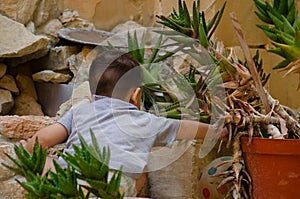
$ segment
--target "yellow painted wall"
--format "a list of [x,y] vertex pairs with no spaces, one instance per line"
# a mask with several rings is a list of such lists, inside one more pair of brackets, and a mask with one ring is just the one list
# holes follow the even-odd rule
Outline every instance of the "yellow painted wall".
[[[83,18],[92,22],[95,24],[96,28],[104,30],[110,30],[118,24],[123,23],[129,20],[133,20],[139,23],[144,26],[151,26],[155,25],[156,17],[154,16],[161,14],[169,14],[172,10],[173,7],[177,7],[178,0],[83,0],[85,1],[77,0],[64,0],[64,5],[65,9],[74,9],[78,11],[81,18]],[[210,0],[201,1],[202,10],[207,8],[209,12],[208,7],[214,7]],[[188,8],[192,9],[193,0],[186,0]]]
[[[129,20],[134,20],[144,26],[152,26],[156,25],[156,14],[163,14],[165,15],[170,13],[173,7],[177,8],[177,0],[83,0],[64,0],[64,8],[75,9],[79,12],[81,18],[83,18],[93,22],[98,29],[106,30],[110,30],[118,24],[123,23]],[[226,47],[238,47],[239,43],[236,37],[231,21],[229,17],[229,13],[234,12],[238,19],[243,29],[248,44],[251,48],[253,53],[256,51],[257,47],[269,44],[269,41],[262,31],[254,25],[258,23],[261,23],[254,13],[255,7],[252,0],[227,0],[227,5],[220,25],[216,32],[215,37],[218,39],[223,41]],[[270,71],[272,74],[267,88],[273,97],[278,99],[281,103],[290,107],[296,109],[300,106],[300,91],[296,90],[299,78],[297,75],[291,75],[284,78],[282,77],[283,73],[272,70],[272,67],[282,59],[279,56],[269,53],[262,49],[260,49],[266,71]],[[208,16],[221,8],[225,0],[201,0],[201,10],[206,10]],[[192,8],[193,0],[186,0],[188,8]],[[300,8],[300,0],[296,0],[299,8]]]

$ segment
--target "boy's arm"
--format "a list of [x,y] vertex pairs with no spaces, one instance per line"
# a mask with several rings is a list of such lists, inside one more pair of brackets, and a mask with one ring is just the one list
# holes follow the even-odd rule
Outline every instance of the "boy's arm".
[[44,148],[52,147],[53,146],[57,144],[61,143],[66,140],[68,136],[68,132],[67,130],[62,124],[58,123],[54,123],[54,124],[48,126],[40,130],[32,137],[26,141],[25,140],[21,140],[20,142],[24,147],[26,149],[31,153],[33,152],[33,148],[35,143],[36,138],[38,138],[39,144]]
[[[187,120],[181,120],[180,122],[180,126],[176,136],[176,139],[201,139],[205,138],[207,132],[210,127],[210,125],[205,123]],[[223,128],[219,139],[224,140],[226,140],[228,136],[228,132],[226,128]]]

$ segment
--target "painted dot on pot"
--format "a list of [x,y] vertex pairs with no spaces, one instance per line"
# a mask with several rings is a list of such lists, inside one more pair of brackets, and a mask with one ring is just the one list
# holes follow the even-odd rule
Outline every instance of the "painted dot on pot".
[[205,188],[202,190],[202,193],[205,198],[209,198],[210,197],[210,193],[209,189]]
[[212,167],[208,170],[208,174],[211,175],[215,174],[217,170],[217,168],[216,167]]
[[225,156],[220,159],[222,161],[227,161],[232,159],[232,157],[230,156]]

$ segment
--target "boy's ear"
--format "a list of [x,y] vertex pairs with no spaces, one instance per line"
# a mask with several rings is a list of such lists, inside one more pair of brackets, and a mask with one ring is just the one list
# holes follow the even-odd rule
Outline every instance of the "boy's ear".
[[141,100],[142,91],[141,88],[136,88],[132,94],[130,98],[130,103],[134,105],[139,109],[140,108]]

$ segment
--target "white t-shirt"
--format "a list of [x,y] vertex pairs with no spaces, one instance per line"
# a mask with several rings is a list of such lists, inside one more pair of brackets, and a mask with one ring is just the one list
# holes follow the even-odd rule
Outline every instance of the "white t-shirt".
[[[164,117],[158,117],[152,114],[139,110],[133,105],[127,102],[117,99],[100,96],[94,96],[94,101],[91,103],[85,103],[73,108],[61,118],[57,121],[68,129],[69,136],[63,153],[74,153],[72,144],[80,145],[79,137],[77,135],[78,132],[83,136],[88,144],[91,144],[90,129],[93,131],[97,139],[100,149],[109,146],[111,157],[110,155],[109,169],[118,170],[122,167],[122,171],[127,175],[137,179],[142,172],[147,163],[149,154],[153,146],[170,146],[175,139],[179,126],[179,120],[168,119]],[[60,157],[58,160],[61,166],[66,167],[66,162]]]

